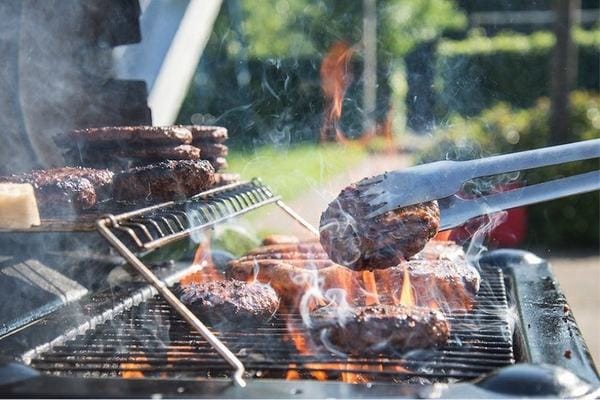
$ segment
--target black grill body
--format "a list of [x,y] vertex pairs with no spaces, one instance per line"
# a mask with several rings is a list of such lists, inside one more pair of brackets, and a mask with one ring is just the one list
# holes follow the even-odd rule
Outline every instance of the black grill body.
[[[234,386],[229,379],[230,368],[199,335],[192,331],[150,287],[139,282],[109,293],[100,293],[68,306],[0,340],[0,350],[8,362],[0,371],[3,380],[0,392],[13,396],[147,396],[158,394],[165,396],[228,397],[380,397],[481,396],[500,397],[514,394],[515,388],[522,387],[524,396],[528,387],[539,387],[542,395],[571,397],[590,393],[598,387],[598,375],[573,317],[547,263],[531,253],[504,250],[488,253],[480,259],[482,270],[482,286],[474,311],[449,315],[453,334],[448,344],[437,350],[377,358],[345,359],[322,350],[299,354],[287,337],[288,325],[301,326],[298,315],[278,315],[266,325],[248,330],[222,331],[217,334],[243,362],[247,370],[248,385],[245,389]],[[554,371],[561,367],[575,373],[577,386],[586,388],[585,392],[574,392],[562,387],[555,388],[551,382],[569,380],[552,378]],[[368,377],[370,382],[354,384],[315,380],[318,372],[335,381],[343,373],[357,373]],[[524,364],[548,364],[548,384],[536,386],[546,370],[534,369],[535,374],[510,372]],[[282,380],[292,368],[300,380]],[[526,381],[520,386],[513,382],[515,375]],[[436,382],[448,383],[439,387]]]

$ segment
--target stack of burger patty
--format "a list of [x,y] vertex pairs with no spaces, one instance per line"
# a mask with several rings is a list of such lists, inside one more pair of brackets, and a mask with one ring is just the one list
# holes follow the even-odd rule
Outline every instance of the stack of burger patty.
[[227,130],[221,127],[183,126],[156,127],[150,126],[124,126],[81,129],[57,135],[54,140],[63,151],[67,167],[34,171],[0,178],[0,182],[29,183],[33,186],[42,217],[76,213],[92,209],[102,201],[153,202],[174,200],[188,197],[213,187],[235,182],[239,177],[233,174],[216,173],[226,167],[227,148],[223,143],[227,138]]
[[[224,127],[190,125],[159,127],[149,126],[107,127],[80,129],[55,136],[55,142],[62,149],[65,159],[69,165],[78,165],[95,168],[105,168],[117,171],[133,167],[139,167],[167,160],[207,160],[217,173],[227,168],[227,160],[228,148],[224,143],[228,137],[227,131]],[[235,178],[229,174],[216,175],[216,183],[225,183]]]

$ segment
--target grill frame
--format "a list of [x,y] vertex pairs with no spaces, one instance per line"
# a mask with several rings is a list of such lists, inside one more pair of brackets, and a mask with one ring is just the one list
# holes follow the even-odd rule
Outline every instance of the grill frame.
[[[0,373],[4,377],[11,375],[13,379],[0,381],[0,392],[15,397],[50,396],[149,396],[158,392],[165,396],[226,397],[233,398],[303,397],[426,397],[435,394],[439,396],[478,396],[501,397],[497,392],[485,392],[477,381],[439,387],[412,383],[394,384],[376,382],[369,384],[349,384],[338,382],[322,382],[309,380],[291,381],[264,379],[249,379],[247,388],[241,388],[231,384],[231,380],[215,378],[209,380],[169,379],[138,379],[57,377],[43,375],[22,365],[24,353],[30,357],[48,348],[51,339],[60,342],[51,332],[63,327],[63,341],[68,339],[64,331],[65,320],[79,312],[83,312],[92,302],[88,298],[66,307],[7,337],[0,338],[0,353],[3,359],[12,362],[0,366],[0,371],[10,371],[10,375]],[[600,383],[596,370],[572,314],[565,316],[563,308],[568,305],[558,284],[552,283],[550,288],[543,278],[547,276],[553,281],[553,274],[547,262],[528,252],[513,250],[501,250],[484,254],[480,259],[481,264],[501,268],[505,276],[509,303],[520,319],[513,338],[516,361],[520,363],[548,364],[568,369],[597,388]],[[122,294],[117,294],[117,300],[133,306],[133,297],[141,301],[154,295],[155,291],[148,284],[136,284],[124,289]],[[113,304],[103,303],[96,304],[94,315],[106,315],[111,313]],[[547,291],[556,302],[552,308],[544,307],[541,300]],[[79,332],[83,332],[91,326],[88,321],[76,320]],[[544,340],[544,330],[551,328],[555,335],[552,342]],[[564,357],[561,350],[569,348],[573,355],[570,359]],[[534,334],[533,329],[543,337],[525,337]],[[535,328],[523,329],[528,323]],[[537,299],[529,304],[525,299]]]
[[[0,338],[0,392],[15,396],[95,396],[104,395],[135,396],[159,393],[163,395],[201,394],[207,397],[223,396],[244,398],[255,397],[362,397],[419,397],[433,395],[481,395],[481,387],[475,382],[448,385],[442,390],[434,385],[373,383],[351,385],[337,382],[289,381],[262,379],[251,379],[247,388],[231,384],[231,379],[212,378],[208,380],[194,381],[187,379],[147,379],[139,380],[103,378],[54,377],[41,374],[25,365],[33,358],[113,317],[160,292],[172,306],[180,302],[167,287],[189,271],[189,265],[157,271],[147,267],[142,260],[157,246],[137,246],[135,255],[118,237],[113,235],[115,249],[151,283],[135,282],[125,285],[116,292],[110,290],[85,297]],[[519,322],[514,333],[513,348],[518,362],[545,363],[569,369],[598,388],[598,375],[575,321],[547,263],[530,253],[513,250],[491,252],[481,257],[480,264],[500,268],[506,277],[509,303],[516,311]],[[260,205],[247,204],[239,210],[224,209],[225,216],[213,213],[213,219],[194,229],[207,228],[223,220],[266,204],[275,204],[314,234],[318,232],[273,194]],[[97,222],[102,234],[118,227],[120,222],[163,207],[179,207],[182,203],[171,202],[116,216],[109,215]],[[258,179],[213,190],[196,196],[199,205],[206,200],[206,196],[241,185],[262,185]],[[178,238],[188,236],[192,232],[176,222],[170,229],[169,235],[184,231]],[[570,358],[563,356],[565,348],[571,352]],[[488,395],[498,398],[498,393]],[[136,244],[135,239],[127,244]],[[551,335],[552,341],[545,340]]]

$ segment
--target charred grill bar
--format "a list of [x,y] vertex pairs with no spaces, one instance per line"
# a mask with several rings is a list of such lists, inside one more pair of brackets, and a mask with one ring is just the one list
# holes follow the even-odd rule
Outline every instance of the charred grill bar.
[[[139,262],[158,282],[132,282],[119,288],[94,293],[0,338],[0,352],[5,362],[0,368],[0,390],[13,396],[56,395],[149,395],[155,393],[166,395],[190,394],[210,397],[329,396],[357,397],[362,396],[416,397],[434,395],[432,382],[448,382],[442,395],[475,395],[487,390],[489,396],[498,397],[514,388],[509,371],[522,363],[544,363],[566,368],[596,387],[598,383],[597,373],[564,297],[554,281],[547,263],[529,253],[513,251],[493,252],[480,258],[482,283],[473,312],[447,314],[452,327],[451,338],[446,345],[435,350],[361,357],[340,357],[324,349],[300,351],[294,342],[292,334],[310,341],[310,334],[303,326],[299,315],[279,314],[270,322],[252,330],[222,330],[208,328],[245,367],[246,389],[231,384],[232,367],[206,338],[186,321],[184,312],[165,300],[181,277],[192,272],[193,267],[179,265],[160,267],[148,266],[143,261],[146,253],[228,219],[268,204],[278,204],[292,216],[296,216],[266,187],[256,180],[208,191],[182,202],[172,202],[101,219],[99,227],[112,235],[111,244],[131,263]],[[368,383],[348,386],[338,380],[350,381]]]
[[[486,284],[478,296],[476,308],[471,313],[457,313],[447,316],[454,331],[447,345],[437,350],[399,355],[343,358],[332,354],[325,350],[300,354],[290,339],[289,326],[295,326],[294,332],[309,341],[310,333],[304,328],[300,315],[278,314],[273,321],[251,330],[239,329],[217,333],[218,337],[240,358],[247,370],[246,378],[285,378],[288,371],[297,371],[303,379],[314,379],[313,372],[325,372],[328,379],[338,379],[343,372],[364,375],[376,381],[401,382],[421,378],[425,382],[471,379],[515,363],[506,294],[501,270],[489,267],[483,275]],[[197,333],[159,296],[154,296],[107,321],[92,330],[64,342],[32,358],[30,365],[40,371],[59,376],[176,378],[228,378],[231,369],[201,336]]]

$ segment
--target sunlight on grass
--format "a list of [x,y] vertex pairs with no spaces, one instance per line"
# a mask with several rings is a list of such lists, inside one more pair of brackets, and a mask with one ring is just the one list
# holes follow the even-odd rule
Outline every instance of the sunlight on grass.
[[310,187],[322,185],[328,180],[348,168],[352,167],[366,156],[366,151],[357,145],[343,145],[330,144],[326,145],[298,145],[285,149],[270,147],[263,147],[251,152],[239,152],[231,151],[228,157],[229,171],[240,174],[243,179],[250,179],[258,176],[278,194],[282,195],[285,200],[292,200],[300,196],[302,192]]

